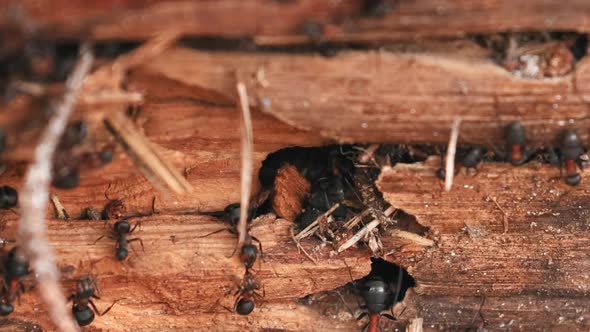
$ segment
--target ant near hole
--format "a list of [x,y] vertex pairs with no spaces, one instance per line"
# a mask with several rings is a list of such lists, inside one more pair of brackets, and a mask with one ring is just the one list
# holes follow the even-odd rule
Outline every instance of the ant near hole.
[[261,290],[263,291],[262,296],[258,291],[260,288],[253,274],[248,270],[247,270],[238,289],[234,294],[236,298],[234,304],[234,311],[241,315],[248,315],[254,310],[255,306],[255,300],[260,300],[264,298],[265,294],[264,288]]

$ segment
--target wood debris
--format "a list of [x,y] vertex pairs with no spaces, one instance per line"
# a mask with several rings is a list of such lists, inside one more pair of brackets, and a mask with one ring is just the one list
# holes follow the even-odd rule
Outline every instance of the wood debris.
[[274,184],[274,188],[272,202],[273,209],[277,215],[290,221],[294,221],[296,217],[300,214],[303,208],[303,202],[308,195],[311,186],[308,180],[300,174],[295,166],[288,164],[284,164],[277,172]]

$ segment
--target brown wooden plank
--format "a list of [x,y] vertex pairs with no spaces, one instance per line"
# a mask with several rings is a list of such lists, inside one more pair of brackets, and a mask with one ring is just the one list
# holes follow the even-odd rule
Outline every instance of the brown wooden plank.
[[323,39],[339,41],[366,41],[410,39],[420,37],[445,37],[479,33],[490,33],[502,31],[563,30],[590,32],[590,25],[586,17],[590,4],[583,0],[552,1],[542,0],[531,0],[524,2],[505,0],[468,1],[464,0],[388,1],[392,9],[385,17],[373,17],[363,16],[361,10],[361,0],[335,1],[300,0],[296,1],[256,0],[239,0],[161,1],[151,0],[101,1],[90,4],[84,1],[55,1],[47,2],[7,0],[0,3],[0,26],[19,25],[42,33],[47,37],[72,38],[84,38],[89,35],[96,39],[145,39],[157,32],[168,29],[179,29],[192,36],[253,37],[261,44],[287,44],[308,42],[309,38],[303,34],[303,25],[310,21],[323,27]]

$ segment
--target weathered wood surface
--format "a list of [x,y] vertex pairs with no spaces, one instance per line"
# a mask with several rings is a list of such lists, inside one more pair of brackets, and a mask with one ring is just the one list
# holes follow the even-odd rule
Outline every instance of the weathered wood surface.
[[[164,156],[170,160],[179,170],[183,170],[187,180],[195,187],[195,192],[186,196],[176,196],[170,193],[159,194],[125,156],[120,148],[114,161],[101,169],[89,167],[81,169],[80,191],[53,189],[72,216],[78,216],[86,206],[101,208],[108,202],[105,194],[111,199],[122,199],[130,211],[148,213],[152,206],[152,198],[156,197],[156,208],[162,211],[177,211],[181,210],[202,211],[222,210],[227,204],[239,201],[239,150],[240,144],[238,112],[233,105],[214,105],[201,102],[189,86],[159,76],[149,75],[139,72],[131,76],[129,85],[145,94],[147,98],[136,121],[139,128]],[[312,132],[298,130],[253,110],[255,180],[258,168],[269,153],[291,146],[320,146],[330,141]],[[0,120],[8,130],[9,143],[4,158],[15,163],[29,159],[42,123],[41,118],[31,122],[26,128],[27,116],[19,120],[5,115]],[[87,106],[77,116],[88,121],[93,142],[102,143],[112,141],[97,111]],[[19,188],[24,167],[10,167],[2,177],[4,183]],[[38,117],[39,108],[22,108],[17,109],[30,116]],[[20,121],[23,126],[11,126],[15,122]],[[258,189],[258,181],[253,184]]]
[[565,128],[578,128],[583,139],[588,142],[587,131],[590,127],[588,101],[590,97],[590,62],[583,59],[572,74],[559,78],[539,80],[522,79],[514,76],[488,59],[470,59],[463,56],[424,53],[420,54],[379,51],[357,52],[344,52],[333,58],[325,58],[318,55],[264,54],[216,52],[210,53],[180,48],[170,50],[142,68],[195,88],[198,97],[215,102],[227,102],[233,98],[233,71],[239,70],[252,78],[249,86],[250,100],[263,111],[292,126],[343,142],[372,142],[447,143],[452,120],[459,115],[462,119],[459,143],[481,144],[503,148],[504,127],[509,122],[519,120],[523,122],[528,132],[529,141],[534,144],[557,144],[560,132]]
[[[400,318],[424,317],[425,324],[446,327],[471,324],[484,296],[486,299],[481,311],[490,329],[522,329],[526,330],[573,327],[583,330],[588,328],[590,300],[590,241],[586,235],[590,226],[588,219],[587,193],[590,183],[584,180],[578,187],[572,188],[559,179],[559,168],[532,164],[525,167],[514,167],[504,164],[480,164],[478,176],[468,176],[463,172],[454,179],[453,190],[444,193],[441,181],[434,176],[440,162],[431,158],[426,164],[401,164],[383,171],[378,184],[386,199],[395,206],[415,216],[420,224],[429,227],[438,245],[425,253],[417,263],[406,265],[410,274],[416,279],[417,285],[412,294],[404,303],[407,307]],[[405,305],[397,305],[396,312],[401,313]],[[475,324],[482,321],[476,316]],[[508,227],[505,233],[505,220]]]
[[304,34],[303,24],[311,22],[323,27],[322,39],[336,41],[369,41],[410,39],[420,37],[452,37],[470,34],[499,32],[511,30],[522,31],[541,30],[590,32],[590,26],[586,15],[590,8],[590,4],[584,0],[531,0],[524,2],[505,0],[467,1],[462,0],[388,1],[392,10],[383,17],[362,16],[360,0],[333,1],[298,0],[294,1],[266,0],[229,0],[171,1],[139,0],[86,2],[61,0],[48,2],[29,0],[5,0],[0,3],[0,26],[5,28],[10,26],[38,33],[46,37],[77,39],[90,37],[101,40],[127,40],[146,39],[158,32],[168,29],[178,29],[192,36],[253,37],[260,44],[287,44],[309,42],[310,38]]
[[[102,235],[108,234],[110,226],[100,221],[76,221],[48,220],[48,236],[57,256],[67,292],[73,291],[77,278],[86,274],[96,274],[102,297],[96,303],[101,309],[118,300],[107,316],[96,318],[91,328],[116,331],[147,330],[219,331],[256,330],[276,328],[292,331],[335,330],[349,331],[357,328],[354,319],[341,321],[325,317],[296,303],[296,298],[350,283],[350,277],[360,278],[370,271],[369,253],[364,250],[349,250],[346,255],[330,257],[328,248],[320,252],[320,264],[315,264],[298,252],[289,230],[291,223],[281,219],[265,218],[250,230],[263,243],[264,261],[255,266],[256,278],[264,287],[265,299],[251,316],[242,317],[224,308],[232,308],[237,280],[242,277],[244,270],[237,258],[226,258],[231,255],[236,243],[235,235],[225,232],[201,237],[226,226],[217,220],[208,216],[157,214],[152,216],[129,219],[132,223],[141,222],[141,227],[132,235],[143,240],[145,252],[137,242],[131,243],[130,258],[125,263],[114,260],[115,241],[106,237],[94,243]],[[11,318],[33,324],[39,324],[46,330],[53,330],[34,290],[30,290],[23,296],[21,304]],[[13,217],[3,223],[3,237],[10,237],[17,227]]]

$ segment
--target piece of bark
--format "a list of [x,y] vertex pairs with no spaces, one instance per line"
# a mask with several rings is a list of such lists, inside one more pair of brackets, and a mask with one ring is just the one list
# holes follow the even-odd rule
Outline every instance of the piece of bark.
[[[527,132],[527,139],[531,145],[558,144],[559,136],[565,127],[577,128],[584,143],[588,143],[587,129],[590,129],[587,101],[590,97],[590,61],[582,59],[572,74],[554,79],[529,80],[516,77],[491,61],[424,53],[420,54],[380,51],[358,52],[344,52],[333,58],[310,55],[233,53],[223,52],[209,53],[180,48],[172,49],[143,67],[145,71],[152,72],[192,87],[196,98],[222,103],[234,101],[232,72],[239,67],[246,74],[250,101],[264,112],[292,126],[343,142],[368,142],[447,143],[452,122],[458,115],[462,120],[459,144],[479,144],[500,148],[504,146],[505,125],[513,121],[521,121]],[[264,77],[265,84],[261,84],[260,76]]]
[[310,184],[305,177],[300,174],[295,166],[288,164],[286,164],[279,168],[275,177],[272,203],[273,211],[279,216],[287,220],[292,221],[302,212],[303,206],[303,202],[309,193],[310,188]]
[[[331,324],[342,330],[350,330],[355,321],[339,322],[310,311],[297,304],[295,300],[306,295],[341,286],[368,273],[370,269],[369,252],[355,249],[345,256],[331,257],[327,248],[319,252],[320,260],[315,264],[298,252],[289,232],[291,222],[270,217],[256,221],[250,232],[262,242],[265,258],[254,265],[256,278],[264,288],[265,297],[251,316],[243,317],[229,312],[222,306],[233,307],[236,282],[244,273],[243,266],[236,257],[229,258],[235,246],[235,236],[228,231],[202,237],[226,226],[218,220],[207,216],[162,214],[128,219],[132,225],[142,222],[132,235],[142,239],[145,252],[138,243],[131,243],[128,261],[120,262],[115,259],[115,241],[107,237],[97,240],[100,236],[109,234],[113,225],[101,222],[49,220],[47,234],[58,258],[66,292],[74,292],[76,278],[90,273],[97,277],[101,298],[95,302],[101,310],[118,300],[107,316],[97,317],[91,326],[95,328],[122,330],[153,330],[160,327],[192,330],[210,326],[214,330],[234,330],[244,328],[258,330],[271,325],[277,328],[296,330],[299,324],[309,324],[310,328],[324,329]],[[15,311],[10,318],[40,325],[46,330],[51,329],[48,319],[34,291],[28,291],[22,297],[22,304],[15,306]],[[16,222],[13,217],[3,222],[4,236],[10,237],[15,230]],[[283,314],[288,310],[293,310],[294,314]]]
[[[494,0],[474,3],[457,0],[386,1],[390,9],[379,13],[362,9],[362,0],[338,1],[320,1],[310,0],[288,1],[256,0],[192,1],[133,0],[119,1],[102,1],[91,4],[61,0],[48,3],[39,3],[33,0],[13,0],[0,3],[0,27],[14,31],[10,36],[35,32],[46,38],[77,39],[90,37],[95,40],[131,40],[146,39],[158,32],[174,28],[189,36],[252,37],[260,44],[283,44],[306,43],[316,40],[333,41],[354,41],[371,42],[383,40],[405,40],[420,37],[451,37],[482,33],[492,33],[510,31],[567,31],[590,32],[590,26],[585,15],[590,9],[590,4],[583,0],[556,1],[532,0],[523,3],[506,0]],[[305,25],[313,24],[317,34],[305,33]],[[18,47],[18,39],[9,44]]]
[[[507,164],[482,163],[476,176],[468,176],[463,169],[455,178],[453,189],[444,193],[442,181],[434,175],[440,164],[439,158],[430,158],[426,163],[402,164],[383,169],[378,185],[386,200],[394,206],[416,217],[417,222],[429,228],[428,236],[435,240],[436,246],[408,260],[405,253],[396,252],[387,258],[403,265],[416,280],[415,296],[408,297],[404,302],[411,310],[401,316],[405,319],[423,316],[425,329],[431,325],[448,328],[460,328],[470,324],[482,296],[487,297],[482,312],[487,321],[486,327],[493,330],[511,327],[525,329],[543,326],[575,326],[586,329],[588,321],[581,317],[588,317],[588,293],[590,289],[587,277],[589,270],[590,239],[585,235],[588,229],[586,203],[590,182],[583,180],[578,187],[570,187],[560,178],[558,167],[533,163],[516,168]],[[509,231],[504,233],[504,214],[509,221]],[[478,236],[472,236],[474,227],[481,231]],[[552,316],[543,318],[542,313],[550,311]]]

